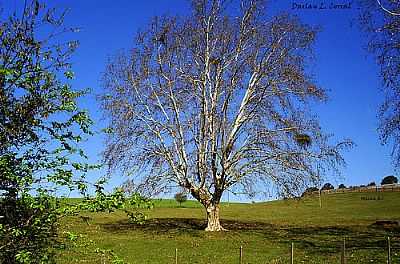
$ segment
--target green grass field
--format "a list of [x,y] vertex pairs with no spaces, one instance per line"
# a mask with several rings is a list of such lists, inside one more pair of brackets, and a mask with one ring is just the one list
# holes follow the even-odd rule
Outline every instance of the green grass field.
[[[384,228],[371,225],[377,220],[400,220],[400,192],[388,192],[386,193],[354,193],[323,195],[322,200],[322,208],[320,208],[318,198],[308,198],[298,201],[291,200],[249,204],[230,203],[222,205],[221,213],[222,223],[228,232],[210,233],[202,230],[205,224],[203,208],[197,202],[189,201],[180,206],[173,200],[156,201],[154,209],[147,211],[150,218],[146,224],[141,226],[128,223],[128,218],[124,212],[87,214],[90,218],[88,224],[78,217],[66,219],[62,225],[85,235],[95,243],[84,247],[61,251],[59,258],[59,263],[111,263],[99,254],[93,254],[95,247],[110,249],[128,263],[175,263],[175,249],[178,248],[178,263],[209,263],[222,264],[239,263],[239,248],[243,245],[243,263],[289,263],[290,244],[294,243],[295,263],[340,263],[340,257],[342,241],[346,239],[347,263],[386,263],[387,236],[391,237],[392,253],[392,263],[400,263],[400,228]],[[382,200],[363,200],[362,197],[378,197]]]

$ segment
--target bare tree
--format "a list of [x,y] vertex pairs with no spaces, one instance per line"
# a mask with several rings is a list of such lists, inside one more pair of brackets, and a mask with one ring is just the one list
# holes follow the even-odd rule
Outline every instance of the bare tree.
[[381,0],[376,0],[377,4],[378,4],[380,9],[381,9],[386,13],[392,16],[400,16],[399,7],[400,6],[400,2],[397,0],[389,0],[387,4],[388,4],[388,7],[387,7],[383,4]]
[[337,165],[344,162],[339,152],[344,147],[352,145],[349,140],[330,147],[318,123],[310,112],[308,102],[325,100],[325,91],[313,83],[312,78],[306,73],[305,64],[312,57],[311,48],[316,33],[314,29],[300,23],[297,18],[285,14],[266,20],[264,1],[241,1],[239,11],[233,13],[228,1],[207,1],[193,0],[192,5],[192,15],[184,18],[170,17],[154,18],[146,30],[138,34],[134,48],[130,52],[117,54],[109,63],[104,74],[104,85],[106,93],[102,98],[102,105],[110,121],[112,129],[104,156],[110,168],[118,169],[125,174],[135,174],[149,188],[166,188],[172,185],[187,189],[206,209],[208,231],[223,230],[219,219],[220,203],[223,192],[233,185],[240,187],[250,196],[268,184],[274,184],[283,196],[298,195],[305,185],[318,181],[320,176],[329,169],[337,169]]
[[360,19],[362,27],[368,34],[368,50],[375,55],[378,64],[380,68],[380,75],[382,82],[385,95],[385,102],[381,105],[378,116],[380,121],[379,128],[382,143],[385,144],[389,143],[393,145],[392,154],[395,167],[400,167],[400,0],[360,0],[361,8]]

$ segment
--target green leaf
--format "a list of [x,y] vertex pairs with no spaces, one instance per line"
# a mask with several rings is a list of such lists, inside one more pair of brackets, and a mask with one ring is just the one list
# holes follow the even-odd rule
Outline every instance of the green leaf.
[[71,71],[67,71],[63,74],[65,75],[67,79],[73,79],[74,77],[74,73]]

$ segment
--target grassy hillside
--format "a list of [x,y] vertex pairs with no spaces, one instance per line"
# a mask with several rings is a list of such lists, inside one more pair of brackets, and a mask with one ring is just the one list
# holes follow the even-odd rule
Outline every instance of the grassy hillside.
[[[297,201],[278,201],[250,204],[222,204],[222,224],[231,231],[219,233],[210,233],[202,231],[205,225],[203,208],[195,201],[187,201],[182,208],[173,200],[156,201],[155,208],[147,212],[150,217],[148,223],[142,226],[130,224],[124,212],[87,214],[90,218],[88,225],[79,218],[67,219],[63,225],[85,234],[101,248],[110,249],[129,263],[175,263],[175,248],[178,248],[179,263],[239,263],[239,247],[244,246],[244,263],[288,263],[290,244],[294,242],[295,252],[295,263],[340,263],[340,249],[343,238],[346,238],[348,263],[386,263],[386,237],[391,236],[393,263],[400,263],[400,236],[399,229],[393,228],[389,229],[379,228],[372,225],[377,219],[400,220],[400,192],[389,192],[385,193],[353,193],[329,195],[322,196],[322,209],[316,196]],[[92,254],[93,248],[89,245],[84,249],[67,251],[60,256],[60,263],[101,263],[101,257]],[[366,200],[363,198],[379,198],[379,200]]]

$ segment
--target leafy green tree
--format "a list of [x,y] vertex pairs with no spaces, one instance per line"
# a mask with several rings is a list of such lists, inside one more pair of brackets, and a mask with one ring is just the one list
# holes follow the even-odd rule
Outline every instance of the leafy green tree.
[[179,204],[181,207],[182,203],[183,203],[187,201],[187,194],[183,192],[179,192],[177,193],[176,193],[174,197],[175,199]]
[[381,182],[381,185],[390,184],[398,183],[398,178],[392,175],[391,175],[384,177]]
[[[21,15],[16,12],[1,16],[0,27],[0,217],[0,263],[47,263],[54,262],[54,251],[57,244],[57,224],[59,219],[71,211],[54,195],[75,190],[85,192],[87,185],[85,179],[87,171],[95,167],[87,164],[85,155],[78,145],[90,132],[91,120],[86,112],[79,110],[76,101],[86,92],[73,90],[67,82],[74,77],[68,60],[77,46],[77,42],[56,38],[61,34],[71,31],[63,26],[64,13],[58,14],[52,9],[48,9],[37,1],[27,1]],[[45,36],[42,32],[52,32]]]
[[343,183],[341,184],[339,184],[338,189],[345,189],[346,187]]
[[[101,179],[94,184],[95,196],[89,196],[87,191],[89,183],[86,179],[87,172],[100,166],[87,164],[87,158],[83,150],[79,147],[81,142],[91,135],[90,127],[92,123],[87,112],[78,108],[77,100],[88,92],[73,90],[69,83],[75,76],[71,70],[70,58],[77,46],[78,41],[66,41],[65,34],[77,31],[64,25],[65,12],[60,14],[54,9],[47,8],[37,0],[26,0],[21,16],[16,12],[2,15],[0,22],[0,263],[53,263],[55,251],[66,243],[80,244],[76,241],[83,237],[67,230],[64,238],[57,233],[59,220],[64,216],[75,215],[83,211],[110,211],[121,209],[128,205],[135,208],[150,207],[149,201],[136,194],[126,197],[120,189],[108,195],[104,191],[105,178]],[[67,204],[63,194],[78,190],[85,198],[82,203]],[[116,263],[124,263],[111,251],[96,248],[97,253],[105,254]]]

